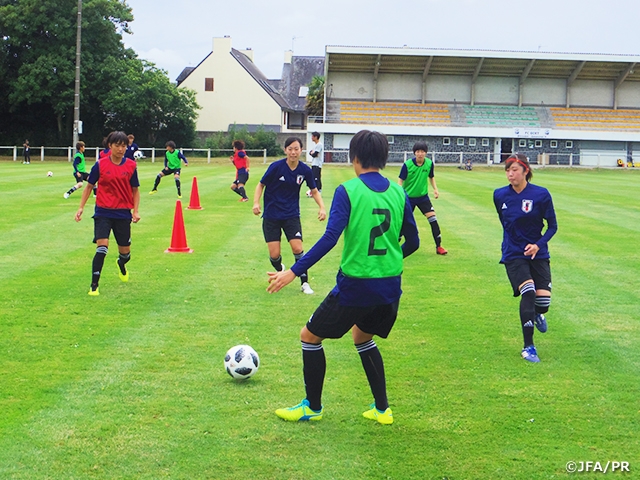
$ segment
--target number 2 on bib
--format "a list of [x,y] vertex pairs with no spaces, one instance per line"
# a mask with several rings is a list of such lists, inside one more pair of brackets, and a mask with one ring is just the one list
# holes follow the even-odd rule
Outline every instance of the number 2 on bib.
[[375,239],[384,235],[389,230],[391,223],[391,214],[389,209],[375,208],[371,211],[373,215],[383,215],[384,219],[381,224],[371,229],[370,234],[368,253],[369,256],[377,255],[378,256],[386,255],[388,249],[375,249]]

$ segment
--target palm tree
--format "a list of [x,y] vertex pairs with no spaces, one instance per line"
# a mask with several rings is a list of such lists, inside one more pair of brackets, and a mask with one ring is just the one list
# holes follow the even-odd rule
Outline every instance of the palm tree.
[[306,99],[306,111],[308,116],[323,116],[324,108],[324,91],[325,77],[318,75],[314,75],[307,88],[309,88]]

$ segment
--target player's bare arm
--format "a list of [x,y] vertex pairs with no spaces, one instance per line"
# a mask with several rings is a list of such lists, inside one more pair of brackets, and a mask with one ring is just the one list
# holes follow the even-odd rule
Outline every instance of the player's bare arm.
[[138,187],[134,187],[132,188],[133,200],[133,204],[134,206],[132,214],[132,222],[137,224],[140,220],[140,216],[138,212],[140,199],[140,194],[139,189]]
[[320,193],[317,188],[315,188],[311,190],[311,194],[314,199],[315,200],[319,207],[318,218],[319,221],[324,221],[327,217],[326,211],[321,194]]
[[437,200],[439,197],[439,193],[437,187],[436,182],[434,177],[430,177],[429,180],[431,184],[433,191],[434,196]]
[[85,188],[82,193],[80,204],[79,208],[75,215],[75,221],[80,222],[82,218],[82,214],[87,201],[92,192],[94,185],[89,183],[88,182]]
[[260,201],[264,188],[263,184],[259,182],[256,187],[254,195],[253,209],[252,210],[254,214],[254,215],[258,216],[261,214]]

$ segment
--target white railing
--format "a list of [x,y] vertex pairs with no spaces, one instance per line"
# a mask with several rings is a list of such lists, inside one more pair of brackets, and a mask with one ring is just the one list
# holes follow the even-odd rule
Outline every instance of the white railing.
[[[566,166],[571,167],[578,166],[594,168],[609,167],[617,167],[620,162],[623,168],[640,167],[640,161],[635,161],[629,164],[624,152],[603,152],[597,153],[566,153],[555,153],[533,154],[529,155],[529,160],[532,165],[553,166]],[[458,151],[450,152],[436,152],[428,152],[428,156],[436,163],[447,165],[462,165],[469,161],[476,165],[488,165],[499,164],[508,158],[509,154],[490,152]],[[75,149],[71,147],[59,147],[31,146],[31,159],[45,161],[45,151],[49,157],[65,158],[68,162],[72,161]],[[213,158],[227,157],[233,154],[232,149],[181,148],[185,157],[206,158],[209,164]],[[331,149],[325,151],[325,162],[350,164],[347,149]],[[158,159],[163,162],[165,148],[139,148],[143,155],[138,161],[150,160],[153,164]],[[388,164],[400,164],[413,157],[413,152],[390,149]],[[13,146],[0,146],[0,156],[9,156],[15,161],[22,157],[23,147]],[[263,163],[267,164],[267,149],[251,149],[247,151],[250,157],[255,154],[253,158],[262,156]],[[85,158],[93,157],[97,160],[102,149],[98,147],[85,147]]]
[[[45,161],[45,150],[50,157],[66,158],[70,163],[75,153],[75,148],[68,146],[67,147],[31,146],[31,159],[34,160],[39,157],[40,161]],[[197,157],[207,158],[207,163],[211,163],[211,158],[216,158],[228,156],[233,154],[233,149],[223,149],[184,148],[180,149],[187,158],[189,153],[195,153]],[[143,161],[149,158],[153,164],[158,156],[163,161],[165,148],[152,147],[150,148],[138,148],[143,155],[138,161]],[[0,156],[3,156],[5,151],[12,157],[13,161],[17,161],[19,154],[22,158],[23,147],[11,146],[0,146]],[[97,161],[102,147],[85,147],[85,157],[89,158],[94,156]],[[250,149],[245,151],[262,157],[263,163],[267,163],[267,149]]]

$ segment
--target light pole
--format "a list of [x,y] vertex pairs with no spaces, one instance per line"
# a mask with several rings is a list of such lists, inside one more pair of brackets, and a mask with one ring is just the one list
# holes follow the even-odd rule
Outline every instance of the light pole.
[[79,139],[80,121],[80,76],[81,54],[81,34],[82,12],[82,0],[78,0],[77,27],[76,50],[75,86],[74,99],[74,111],[73,134],[73,145],[74,149]]

